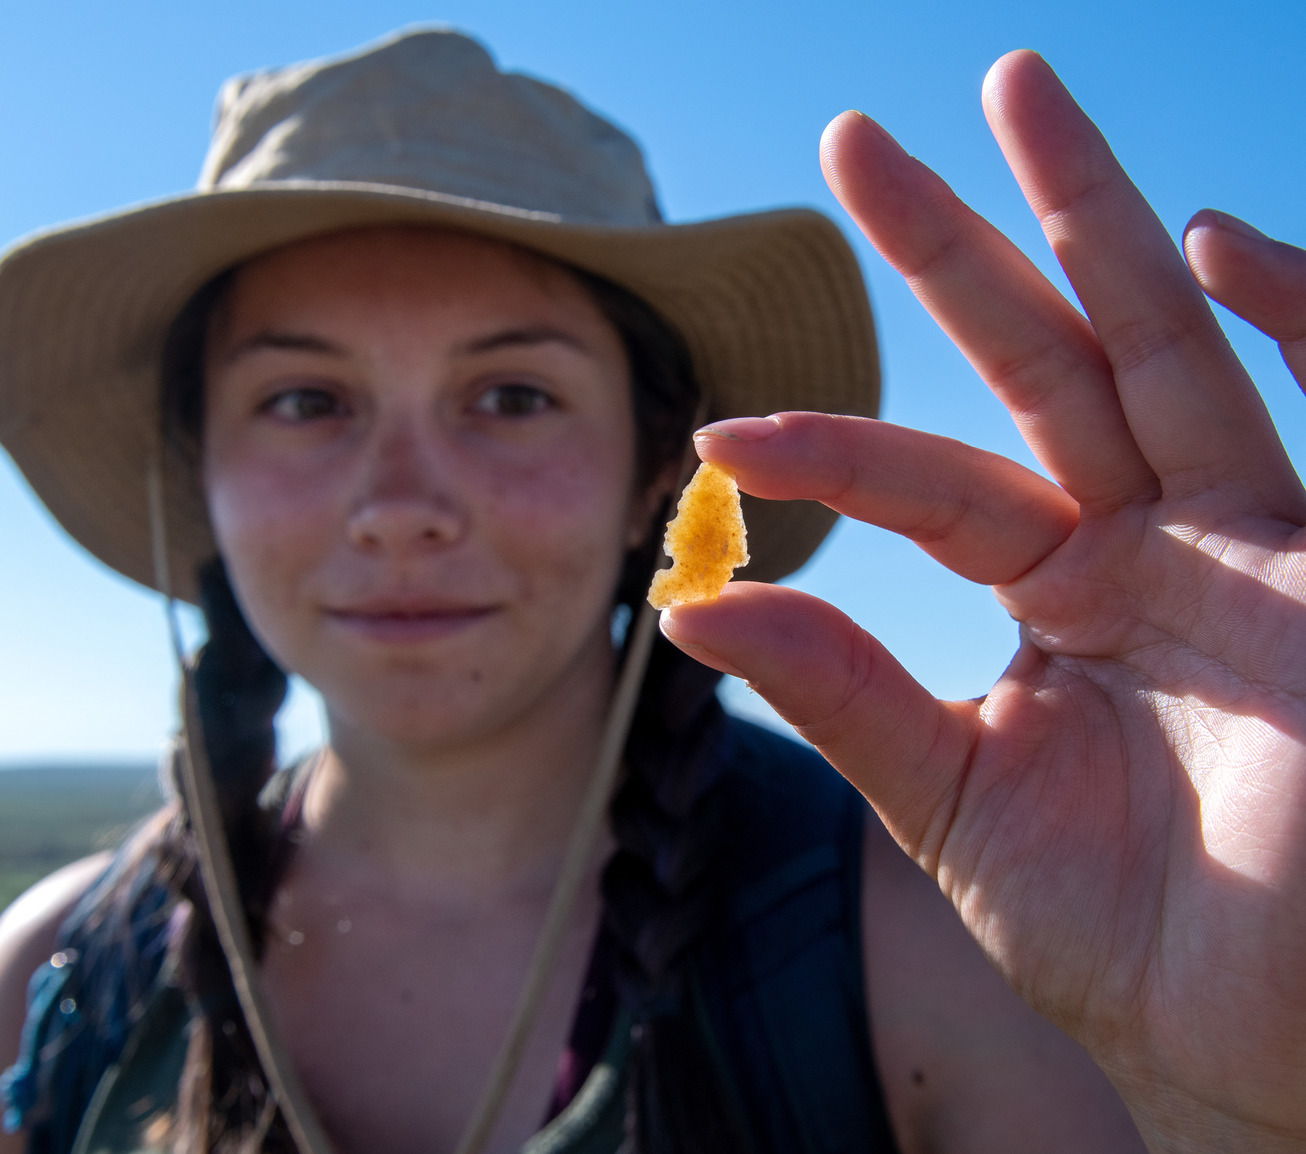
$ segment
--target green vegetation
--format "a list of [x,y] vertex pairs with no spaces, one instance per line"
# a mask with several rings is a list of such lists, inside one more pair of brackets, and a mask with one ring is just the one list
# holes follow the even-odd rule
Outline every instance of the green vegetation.
[[6,906],[27,887],[59,867],[95,851],[113,847],[138,820],[162,804],[153,766],[94,766],[52,765],[0,769],[0,909]]

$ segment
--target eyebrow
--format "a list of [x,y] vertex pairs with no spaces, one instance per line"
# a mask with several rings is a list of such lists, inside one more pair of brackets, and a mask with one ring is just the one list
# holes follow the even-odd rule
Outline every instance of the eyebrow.
[[475,339],[456,346],[455,352],[461,354],[492,352],[506,348],[531,346],[549,343],[560,343],[585,353],[589,352],[588,347],[574,335],[552,327],[540,325],[506,330]]
[[230,364],[243,357],[259,351],[270,350],[309,352],[335,356],[345,356],[345,349],[323,338],[302,334],[262,330],[241,341],[228,350],[221,363]]
[[[567,332],[547,326],[533,326],[497,332],[457,345],[453,351],[458,355],[486,353],[514,347],[527,347],[550,343],[561,343],[585,354],[590,351],[583,342]],[[239,342],[223,358],[223,364],[230,364],[243,357],[259,351],[270,350],[314,353],[339,357],[347,355],[343,347],[323,338],[307,334],[262,330]]]

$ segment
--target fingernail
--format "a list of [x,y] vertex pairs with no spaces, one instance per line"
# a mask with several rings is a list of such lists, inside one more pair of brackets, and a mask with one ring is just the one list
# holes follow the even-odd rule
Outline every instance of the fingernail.
[[779,429],[779,421],[774,417],[740,417],[720,421],[707,425],[695,432],[695,439],[718,439],[747,442],[758,441],[768,438]]
[[1207,209],[1202,212],[1209,216],[1216,225],[1236,234],[1255,240],[1266,240],[1271,239],[1249,224],[1234,216],[1212,209]]

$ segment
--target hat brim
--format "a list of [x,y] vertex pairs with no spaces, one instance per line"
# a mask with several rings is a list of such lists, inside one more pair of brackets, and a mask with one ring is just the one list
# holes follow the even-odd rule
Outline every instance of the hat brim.
[[[456,228],[515,243],[608,278],[642,297],[683,335],[707,396],[710,419],[800,409],[874,416],[879,398],[878,359],[872,317],[857,259],[833,222],[811,209],[781,210],[692,223],[635,228],[576,225],[551,217],[394,186],[286,181],[240,190],[196,193],[131,209],[21,241],[0,262],[0,440],[64,530],[101,561],[144,586],[156,587],[148,499],[149,462],[157,453],[161,349],[166,331],[188,298],[215,274],[271,249],[314,235],[368,225],[432,225]],[[746,501],[751,580],[774,581],[806,562],[836,519],[831,511],[813,503]],[[173,594],[194,601],[196,566],[216,553],[197,477],[167,452],[162,456]]]

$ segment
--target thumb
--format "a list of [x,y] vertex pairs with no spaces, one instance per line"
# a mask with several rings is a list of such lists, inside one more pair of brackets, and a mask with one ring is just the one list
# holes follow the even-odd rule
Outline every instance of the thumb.
[[936,873],[938,854],[951,819],[978,717],[974,703],[940,703],[912,678],[882,645],[837,609],[810,595],[786,587],[740,582],[729,584],[717,601],[677,607],[663,612],[662,631],[673,643],[707,665],[743,678],[865,795],[899,843],[931,873]]

